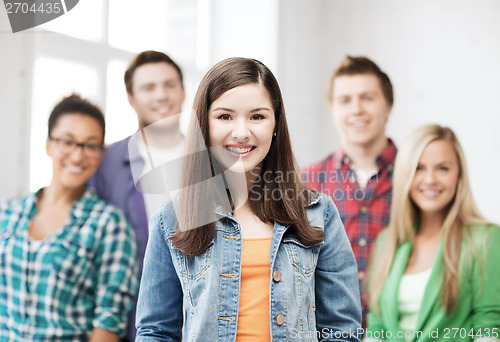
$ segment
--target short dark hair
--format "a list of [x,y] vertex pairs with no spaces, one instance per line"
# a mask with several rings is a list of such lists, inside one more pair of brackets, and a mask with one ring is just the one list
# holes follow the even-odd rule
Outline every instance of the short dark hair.
[[64,98],[56,104],[51,113],[48,120],[48,136],[50,137],[52,131],[56,125],[59,118],[65,115],[72,114],[80,114],[91,117],[98,121],[98,122],[101,127],[103,140],[104,140],[105,130],[105,121],[104,116],[100,108],[93,104],[89,101],[81,97],[79,94],[74,93]]
[[381,88],[384,96],[387,102],[392,105],[394,101],[393,88],[390,80],[386,73],[385,73],[371,60],[364,56],[354,57],[346,55],[336,68],[331,77],[328,89],[327,98],[330,105],[333,103],[333,88],[334,80],[338,77],[348,75],[369,74],[373,74],[379,79]]
[[153,63],[166,63],[174,67],[177,71],[179,75],[182,88],[183,86],[183,77],[182,72],[179,66],[167,55],[161,52],[151,50],[147,50],[140,53],[133,58],[128,67],[124,75],[124,81],[126,88],[128,94],[133,94],[132,90],[133,86],[132,80],[135,72],[137,68],[143,65]]

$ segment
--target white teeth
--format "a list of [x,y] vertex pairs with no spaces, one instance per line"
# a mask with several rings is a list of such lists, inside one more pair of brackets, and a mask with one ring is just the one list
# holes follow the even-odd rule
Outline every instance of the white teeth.
[[226,150],[227,149],[232,152],[241,154],[249,152],[253,149],[253,147],[241,148],[236,147],[226,146]]
[[155,110],[160,113],[169,113],[171,109],[170,106],[160,106],[162,107],[157,107]]
[[66,167],[70,172],[79,173],[83,171],[83,168],[78,166],[72,165],[67,165]]
[[367,124],[366,121],[355,121],[357,122],[352,122],[349,124],[353,127],[361,127],[366,125]]
[[425,190],[421,192],[426,196],[431,196],[429,197],[437,196],[440,192],[441,191],[433,190]]

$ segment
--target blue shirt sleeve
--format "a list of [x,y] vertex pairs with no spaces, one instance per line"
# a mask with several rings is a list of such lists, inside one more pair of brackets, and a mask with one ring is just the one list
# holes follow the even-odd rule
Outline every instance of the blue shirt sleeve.
[[348,341],[359,342],[358,332],[361,332],[361,309],[357,271],[357,264],[344,228],[337,210],[330,197],[322,195],[327,202],[325,212],[325,237],[320,252],[315,273],[316,290],[315,294],[316,300],[316,316],[318,336],[321,341]]
[[180,282],[173,264],[170,247],[167,241],[161,213],[157,213],[151,217],[148,242],[145,255],[143,272],[140,286],[136,320],[137,335],[136,342],[162,341],[181,341],[182,335],[183,314],[182,309],[183,295]]
[[93,326],[99,328],[111,331],[120,335],[125,332],[127,322],[128,314],[132,307],[138,284],[136,248],[132,229],[127,223],[123,215],[114,210],[110,213],[104,228],[96,258],[97,282],[95,315],[93,321]]

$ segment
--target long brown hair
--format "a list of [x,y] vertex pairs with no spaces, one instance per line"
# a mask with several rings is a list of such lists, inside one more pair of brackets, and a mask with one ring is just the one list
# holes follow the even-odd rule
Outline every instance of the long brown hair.
[[[455,307],[458,301],[458,273],[460,253],[460,246],[464,237],[469,235],[469,230],[470,225],[486,222],[479,212],[473,198],[469,183],[464,153],[458,140],[454,133],[450,128],[437,125],[427,125],[413,131],[398,151],[395,163],[393,183],[393,198],[391,208],[391,215],[383,248],[374,248],[375,254],[370,266],[370,303],[378,312],[378,299],[381,293],[393,262],[396,250],[403,243],[409,240],[413,243],[415,239],[414,227],[419,217],[419,210],[410,197],[410,188],[413,181],[418,163],[425,148],[432,142],[438,140],[444,140],[449,142],[455,151],[459,167],[459,178],[455,195],[448,207],[448,212],[442,225],[443,237],[443,248],[442,257],[445,265],[444,280],[441,290],[441,297],[448,313]],[[473,251],[474,246],[470,246]]]
[[[292,150],[281,92],[276,79],[269,69],[257,60],[245,58],[230,58],[220,62],[210,69],[201,82],[195,98],[190,127],[186,140],[186,156],[184,161],[177,219],[178,228],[172,239],[173,244],[189,257],[201,254],[215,237],[217,216],[210,222],[199,221],[200,216],[209,216],[214,209],[213,204],[220,204],[229,211],[233,210],[231,195],[224,186],[206,186],[218,177],[224,178],[220,165],[210,152],[208,115],[211,104],[227,91],[236,87],[249,84],[257,84],[263,87],[269,95],[274,111],[276,124],[274,137],[268,153],[263,162],[260,174],[267,177],[259,177],[249,190],[253,195],[248,198],[250,208],[262,221],[271,223],[275,221],[290,227],[302,242],[311,245],[315,245],[322,241],[325,233],[312,227],[308,221],[305,208],[309,201],[311,193],[299,180],[298,171]],[[230,202],[229,209],[223,205]],[[281,196],[268,196],[277,193]]]

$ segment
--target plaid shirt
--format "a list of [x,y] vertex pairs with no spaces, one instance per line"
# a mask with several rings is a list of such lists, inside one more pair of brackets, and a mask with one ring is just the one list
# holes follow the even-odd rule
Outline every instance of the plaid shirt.
[[303,171],[302,177],[309,186],[332,197],[339,210],[340,216],[345,228],[358,264],[358,277],[360,284],[361,301],[363,312],[363,326],[365,326],[365,316],[368,311],[367,292],[365,284],[365,278],[372,245],[379,233],[389,222],[390,210],[392,195],[392,174],[396,152],[396,148],[393,142],[389,138],[389,145],[376,160],[378,172],[370,178],[365,188],[361,188],[358,183],[349,157],[341,150],[329,156],[322,161],[309,167]]
[[0,341],[87,341],[93,328],[100,328],[122,335],[125,331],[127,318],[137,287],[135,242],[132,231],[121,212],[97,197],[93,191],[87,191],[73,205],[69,219],[61,229],[43,240],[37,249],[32,241],[27,230],[37,210],[35,204],[38,193],[0,203]]

